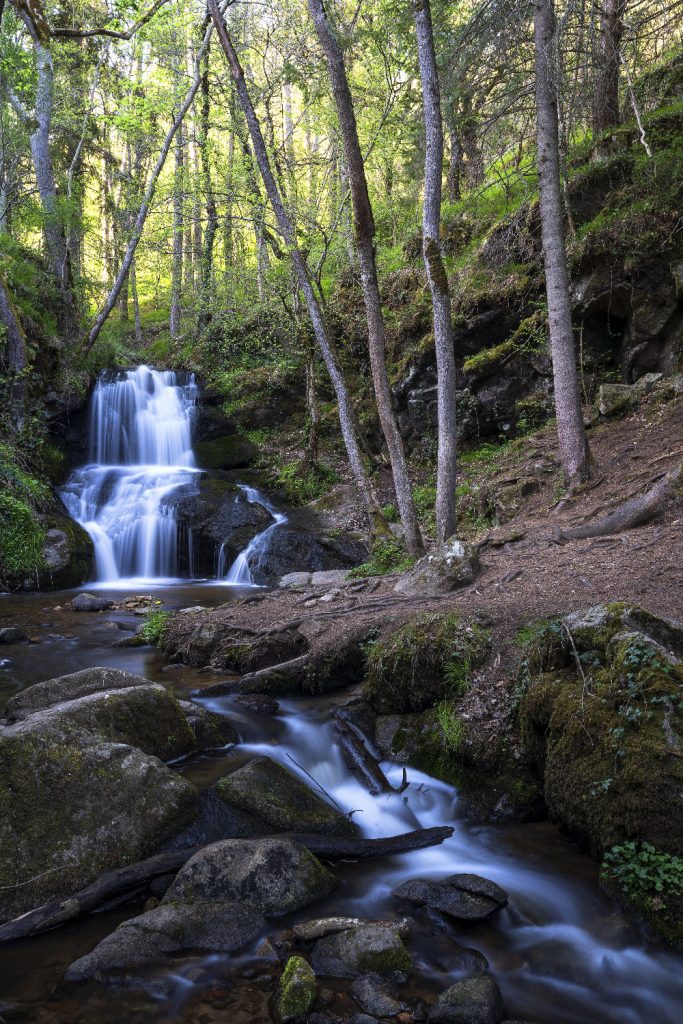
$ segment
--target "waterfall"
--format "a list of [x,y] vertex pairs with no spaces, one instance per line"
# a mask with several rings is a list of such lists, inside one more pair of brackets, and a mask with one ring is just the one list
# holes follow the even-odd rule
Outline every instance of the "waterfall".
[[254,580],[250,567],[265,548],[268,535],[278,526],[287,521],[287,516],[277,511],[266,497],[255,488],[242,484],[237,484],[250,503],[259,503],[268,510],[274,521],[264,530],[255,536],[229,567],[226,563],[226,551],[224,543],[219,550],[217,569],[217,577],[219,581],[227,585],[254,585]]
[[[158,580],[178,575],[178,525],[174,509],[168,503],[168,498],[181,487],[193,487],[196,470],[192,442],[192,427],[198,392],[194,375],[186,375],[182,383],[175,372],[156,370],[144,365],[122,373],[101,372],[90,401],[89,464],[73,472],[59,495],[73,518],[86,529],[94,543],[98,582],[114,582],[130,579]],[[191,555],[191,537],[187,543]]]

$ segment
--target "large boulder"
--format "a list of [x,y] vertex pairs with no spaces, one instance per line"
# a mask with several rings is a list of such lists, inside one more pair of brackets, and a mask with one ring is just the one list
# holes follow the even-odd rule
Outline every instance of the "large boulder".
[[114,601],[101,596],[88,593],[82,593],[72,600],[71,605],[74,610],[84,612],[95,613],[107,610],[113,607]]
[[[61,723],[39,722],[36,728],[30,719],[0,731],[0,919],[11,918],[53,898],[70,896],[107,871],[149,856],[197,816],[200,798],[195,788],[155,758],[122,742],[104,742],[90,732],[62,728]],[[49,710],[33,717],[50,716]]]
[[458,920],[484,920],[508,904],[508,894],[500,887],[489,880],[473,874],[456,874],[437,881],[422,879],[412,879],[403,883],[393,891],[393,897],[420,905],[425,905]]
[[270,532],[248,562],[255,582],[262,585],[276,585],[282,577],[293,573],[307,572],[314,573],[332,570],[349,569],[363,562],[367,557],[367,548],[361,541],[349,534],[332,536],[316,533],[287,524],[283,525]]
[[67,514],[61,503],[55,501],[54,506],[45,518],[46,531],[43,546],[43,559],[46,567],[39,574],[38,581],[41,589],[65,589],[81,585],[93,576],[94,558],[94,547],[89,534]]
[[103,742],[128,744],[167,762],[189,753],[196,748],[195,736],[179,703],[160,685],[146,682],[142,685],[96,692],[36,711],[17,725],[10,726],[6,731],[7,737],[17,733],[36,736],[48,736],[52,741],[68,743]]
[[500,1024],[503,1018],[504,1003],[499,989],[494,980],[486,975],[478,975],[456,983],[441,994],[429,1011],[428,1018],[429,1024]]
[[206,953],[233,953],[244,949],[256,939],[263,925],[263,919],[255,909],[234,903],[213,902],[166,903],[124,923],[100,942],[92,952],[79,959],[68,968],[65,977],[66,982],[79,983],[94,980],[104,980],[112,975],[140,970],[153,964],[160,964],[187,954]]
[[221,779],[214,787],[216,795],[223,801],[244,811],[253,812],[276,831],[305,832],[341,835],[356,834],[357,828],[345,815],[331,806],[315,793],[292,772],[277,762],[267,757],[259,757]]
[[40,682],[23,690],[8,700],[4,713],[9,722],[19,721],[40,710],[98,692],[148,685],[148,680],[135,674],[117,669],[104,667],[93,667]]
[[476,549],[468,542],[453,538],[445,543],[437,546],[400,577],[394,588],[396,592],[410,596],[415,595],[437,596],[449,593],[473,582],[480,569],[479,559]]
[[394,982],[405,982],[412,971],[412,959],[397,929],[385,923],[368,922],[353,928],[325,935],[316,942],[312,954],[312,965],[318,975],[342,978],[355,978],[369,973],[373,973]]
[[280,916],[301,908],[327,895],[335,884],[334,876],[305,848],[285,838],[264,838],[260,839],[230,839],[215,843],[199,851],[182,868],[165,897],[165,901],[236,901],[254,907],[268,916]]

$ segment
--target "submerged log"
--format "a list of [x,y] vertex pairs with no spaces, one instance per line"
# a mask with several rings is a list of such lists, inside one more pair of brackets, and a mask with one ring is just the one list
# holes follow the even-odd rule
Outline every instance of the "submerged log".
[[343,758],[352,771],[356,772],[373,795],[395,791],[389,782],[377,761],[368,750],[365,744],[356,734],[352,727],[337,713],[335,717],[335,724]]
[[[160,876],[176,872],[196,853],[209,844],[159,854],[132,865],[105,873],[88,887],[65,899],[55,900],[7,922],[0,926],[0,942],[7,942],[39,934],[55,928],[95,910],[115,897],[125,894],[138,894],[141,888]],[[418,830],[395,836],[377,839],[367,839],[360,837],[340,837],[305,834],[279,834],[277,838],[288,838],[304,846],[315,855],[327,858],[347,858],[360,859],[387,856],[440,844],[452,835],[454,829],[445,826]]]

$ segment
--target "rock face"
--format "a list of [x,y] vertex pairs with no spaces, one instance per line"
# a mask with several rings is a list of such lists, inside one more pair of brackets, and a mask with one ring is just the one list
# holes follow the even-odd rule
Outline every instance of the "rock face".
[[246,948],[257,938],[263,924],[262,916],[251,908],[235,903],[187,903],[164,904],[124,923],[99,943],[92,952],[73,963],[66,972],[65,981],[75,983],[104,979],[116,974],[136,971],[152,964],[162,964],[169,959],[192,953],[233,953]]
[[394,588],[397,592],[407,595],[439,595],[449,593],[473,582],[479,571],[479,559],[475,548],[466,541],[452,539],[444,544],[438,546],[420,560],[399,579]]
[[442,993],[430,1010],[428,1016],[429,1024],[500,1024],[503,1018],[503,1000],[497,985],[490,977],[482,975],[466,979],[455,984]]
[[250,566],[255,582],[264,585],[275,585],[283,577],[292,573],[309,572],[314,574],[336,570],[349,569],[363,562],[367,556],[367,549],[363,543],[351,536],[332,537],[287,525],[283,525],[269,534],[262,549],[255,554]]
[[66,896],[86,886],[105,871],[145,858],[189,823],[198,813],[199,797],[195,787],[167,768],[157,759],[121,742],[103,742],[91,733],[73,731],[67,736],[59,729],[46,728],[42,722],[34,729],[30,719],[0,732],[0,919],[13,917],[53,898]]
[[46,567],[39,575],[39,586],[45,589],[64,589],[80,585],[93,577],[94,551],[91,538],[83,528],[69,517],[60,502],[55,501],[53,510],[47,514],[45,541],[43,548],[43,556]]
[[335,884],[334,878],[320,862],[302,846],[284,838],[267,838],[251,840],[227,840],[213,844],[201,850],[184,865],[165,897],[165,902],[206,900],[227,901],[233,900],[253,907],[269,916],[279,916],[301,908],[327,895]]
[[394,982],[405,982],[412,971],[412,959],[397,930],[384,923],[366,923],[354,928],[332,933],[318,940],[313,948],[312,965],[318,975],[343,978],[352,978],[372,973]]
[[407,881],[393,891],[393,896],[399,899],[430,907],[458,920],[484,920],[508,904],[508,896],[504,890],[489,880],[473,874],[456,874],[439,881],[416,879]]
[[[638,607],[614,603],[529,627],[525,656],[531,672],[520,708],[520,722],[527,755],[543,776],[546,801],[552,817],[586,845],[597,858],[626,842],[649,842],[662,855],[683,855],[683,819],[672,813],[683,787],[683,709],[679,698],[683,684],[683,624],[659,618]],[[659,934],[675,942],[683,942],[683,900],[660,894],[644,885],[625,895]],[[583,671],[577,670],[577,654]]]
[[267,757],[259,757],[220,780],[214,787],[215,792],[221,800],[240,809],[257,815],[276,831],[307,832],[323,834],[352,835],[357,833],[357,828],[338,810],[332,807],[317,795],[294,774],[283,766]]
[[299,956],[294,956],[289,959],[280,980],[275,1000],[275,1007],[278,1020],[283,1024],[306,1016],[313,1007],[316,998],[317,986],[315,973],[305,959]]
[[197,466],[207,470],[227,470],[247,467],[253,463],[257,454],[257,449],[246,436],[235,433],[230,435],[199,441],[194,447]]

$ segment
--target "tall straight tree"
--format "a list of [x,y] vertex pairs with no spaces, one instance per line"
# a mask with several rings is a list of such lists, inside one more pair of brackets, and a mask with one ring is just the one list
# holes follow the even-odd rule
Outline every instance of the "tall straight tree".
[[619,77],[621,61],[621,40],[623,35],[626,0],[602,0],[600,7],[600,26],[598,39],[595,81],[593,91],[593,131],[598,134],[618,125],[620,121],[619,92]]
[[412,0],[422,89],[426,144],[423,210],[423,258],[432,298],[434,335],[437,370],[438,447],[437,456],[436,532],[438,541],[445,541],[456,532],[456,501],[455,494],[457,463],[456,399],[456,372],[449,286],[441,252],[440,233],[444,144],[439,81],[429,0]]
[[371,533],[378,528],[381,518],[370,480],[364,466],[356,432],[353,411],[345,380],[336,360],[323,313],[315,293],[305,258],[298,245],[292,221],[286,209],[271,167],[261,127],[249,94],[243,70],[216,0],[207,0],[208,8],[220,42],[228,61],[240,105],[246,121],[265,190],[276,217],[279,229],[284,239],[305,300],[316,340],[335,392],[341,429],[351,469],[367,512]]
[[394,412],[386,365],[386,343],[374,249],[375,224],[369,196],[363,156],[360,147],[354,106],[345,69],[343,53],[326,13],[322,0],[307,0],[309,11],[326,58],[344,147],[354,216],[356,243],[368,329],[368,349],[379,418],[389,454],[397,503],[408,551],[418,557],[424,550],[404,451]]
[[557,96],[555,75],[556,21],[553,0],[534,0],[535,88],[537,115],[537,153],[543,250],[558,436],[561,462],[571,488],[588,478],[590,471],[591,458],[584,424],[572,322],[561,192]]

